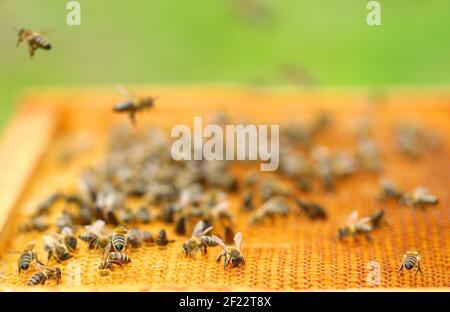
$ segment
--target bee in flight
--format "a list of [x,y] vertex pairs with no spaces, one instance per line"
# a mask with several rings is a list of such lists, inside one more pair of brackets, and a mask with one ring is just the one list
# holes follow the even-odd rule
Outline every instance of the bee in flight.
[[403,256],[402,262],[398,272],[401,273],[404,267],[407,271],[411,270],[415,267],[417,267],[417,269],[415,273],[416,276],[418,272],[422,273],[420,265],[420,262],[421,258],[419,252],[418,252],[414,250],[408,250],[410,251],[406,251],[406,252]]
[[186,256],[195,256],[199,249],[202,251],[202,254],[206,255],[207,251],[207,247],[214,247],[218,245],[217,241],[210,236],[205,235],[212,230],[212,226],[205,229],[205,221],[199,221],[196,225],[192,233],[192,237],[187,240],[183,245],[183,250]]
[[28,270],[29,267],[33,260],[36,260],[37,263],[42,264],[39,260],[37,254],[33,250],[33,249],[35,245],[33,244],[29,244],[21,254],[19,257],[18,262],[18,270],[19,274],[22,270]]
[[155,101],[159,96],[155,97],[151,96],[135,96],[130,94],[127,90],[120,86],[118,86],[118,90],[126,97],[129,99],[124,102],[115,105],[113,109],[115,113],[128,113],[131,121],[132,121],[133,125],[136,125],[136,113],[140,112],[144,110],[149,109],[153,107]]
[[36,50],[38,49],[47,50],[51,50],[52,46],[51,44],[45,36],[39,33],[32,30],[26,29],[25,28],[17,29],[13,27],[14,30],[18,32],[18,37],[17,46],[19,46],[22,42],[26,41],[28,44],[28,50],[30,54],[30,57],[33,57]]
[[63,273],[62,272],[59,267],[51,267],[37,264],[36,267],[37,268],[42,270],[32,275],[28,282],[28,286],[44,285],[47,280],[56,280],[57,284],[59,284],[61,280],[62,276],[62,274],[64,274],[70,277],[70,275]]
[[235,235],[234,240],[235,246],[226,246],[224,242],[218,237],[213,235],[212,238],[224,249],[221,253],[217,258],[217,262],[221,262],[222,256],[224,259],[224,267],[226,270],[231,262],[232,268],[238,267],[245,264],[245,260],[241,252],[242,240],[242,234],[243,233],[239,232]]

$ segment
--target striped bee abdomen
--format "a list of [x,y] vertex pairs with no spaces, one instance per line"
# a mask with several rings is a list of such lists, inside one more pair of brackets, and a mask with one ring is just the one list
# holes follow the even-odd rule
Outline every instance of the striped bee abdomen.
[[125,235],[120,233],[113,233],[111,239],[111,243],[112,245],[114,250],[119,252],[123,250],[126,247],[127,243],[127,239]]
[[33,286],[41,284],[44,284],[46,277],[45,273],[41,272],[37,272],[29,279],[28,284],[29,286]]
[[42,35],[38,35],[31,39],[34,43],[42,49],[46,50],[50,50],[51,49],[51,45],[49,41],[43,36]]
[[27,270],[29,267],[33,258],[33,253],[31,252],[25,252],[20,255],[18,262],[19,270],[19,274],[21,270]]
[[109,256],[109,261],[113,263],[122,264],[126,264],[131,262],[131,260],[129,256],[123,253],[116,252],[112,252]]
[[203,236],[200,238],[201,242],[210,247],[214,247],[218,245],[218,242],[215,240],[210,236]]
[[127,112],[135,107],[131,101],[127,101],[127,102],[120,103],[114,106],[114,111],[117,112]]
[[408,270],[410,270],[414,268],[417,264],[417,257],[415,256],[406,255],[404,259],[404,267]]

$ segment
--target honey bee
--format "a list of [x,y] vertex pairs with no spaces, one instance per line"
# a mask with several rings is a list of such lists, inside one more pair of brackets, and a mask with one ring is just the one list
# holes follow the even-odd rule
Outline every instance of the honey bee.
[[48,196],[43,202],[39,204],[35,212],[35,216],[47,213],[54,204],[61,199],[65,198],[63,197],[65,196],[61,193],[59,191]]
[[223,256],[224,260],[224,269],[228,269],[230,262],[233,268],[238,267],[245,264],[245,260],[241,252],[242,236],[241,232],[239,232],[234,236],[234,240],[235,246],[226,246],[224,242],[218,237],[213,235],[212,237],[216,242],[219,245],[224,249],[218,257],[216,261],[220,262]]
[[81,233],[79,236],[80,239],[85,242],[88,243],[89,249],[91,249],[95,248],[95,249],[104,247],[108,244],[109,240],[104,235],[104,230],[105,222],[102,220],[97,220],[91,225],[86,225],[85,228],[86,231]]
[[254,209],[253,201],[253,197],[254,197],[252,192],[248,192],[246,193],[245,193],[242,199],[241,209],[245,211],[249,211]]
[[139,248],[142,244],[142,242],[149,244],[149,243],[153,243],[153,238],[150,232],[146,231],[141,232],[139,229],[136,228],[130,229],[127,234],[127,238],[129,243],[132,248]]
[[378,200],[383,201],[390,199],[399,200],[403,197],[403,192],[399,191],[392,181],[384,179],[380,181],[380,185],[377,197]]
[[48,254],[47,260],[50,261],[52,257],[53,258],[59,263],[66,260],[70,259],[72,256],[69,252],[67,247],[59,240],[49,235],[44,235],[42,238],[44,242],[44,249]]
[[117,113],[128,113],[131,121],[132,121],[133,125],[136,125],[136,113],[148,109],[153,108],[155,100],[159,97],[145,96],[133,96],[128,93],[124,88],[119,86],[118,89],[124,96],[128,98],[128,100],[124,102],[118,104],[114,106],[113,110]]
[[33,250],[35,245],[33,244],[29,244],[23,251],[19,257],[18,262],[18,273],[19,273],[23,270],[28,270],[28,269],[33,261],[35,260],[37,263],[42,264],[39,260],[37,254]]
[[193,232],[191,237],[183,245],[183,250],[186,256],[195,256],[199,249],[203,253],[201,254],[206,255],[207,251],[207,247],[213,247],[217,246],[217,242],[210,236],[205,235],[212,230],[212,226],[205,229],[205,222],[199,221],[196,225]]
[[129,243],[127,235],[128,231],[126,228],[121,226],[121,227],[116,228],[112,234],[110,235],[109,239],[111,243],[111,246],[115,252],[120,252],[124,251],[128,244]]
[[70,277],[71,276],[64,273],[57,267],[52,267],[41,265],[36,265],[36,268],[41,269],[41,271],[37,272],[30,278],[28,282],[28,286],[31,286],[44,285],[47,280],[56,280],[56,283],[59,284],[62,278],[63,273],[64,274]]
[[314,203],[308,203],[303,201],[297,198],[296,202],[299,208],[311,219],[326,219],[327,215],[325,210],[321,205]]
[[13,27],[14,30],[17,31],[18,35],[18,40],[16,45],[19,46],[22,42],[26,41],[28,44],[28,50],[30,54],[30,57],[33,57],[36,50],[38,49],[47,50],[51,50],[52,46],[51,44],[45,36],[39,33],[25,28],[17,29]]
[[411,270],[415,267],[417,267],[417,269],[415,273],[416,276],[418,272],[422,272],[420,265],[421,258],[420,253],[414,250],[408,250],[403,256],[402,262],[400,267],[398,271],[401,274],[404,267],[407,271]]
[[250,220],[250,224],[262,224],[265,220],[269,219],[273,222],[275,221],[275,217],[278,216],[286,217],[289,212],[289,207],[287,203],[285,198],[280,196],[272,198],[266,202],[251,215]]
[[366,217],[358,220],[358,211],[353,211],[349,217],[347,221],[346,225],[338,229],[338,236],[340,240],[347,236],[351,236],[354,238],[359,234],[364,234],[368,240],[370,240],[369,233],[373,231],[374,227],[371,221],[371,217]]
[[410,193],[403,195],[400,199],[400,203],[404,205],[414,207],[423,208],[429,205],[434,205],[438,203],[438,199],[437,196],[429,194],[425,187],[418,187],[411,193]]
[[175,241],[176,240],[169,240],[167,236],[167,232],[163,229],[161,230],[160,230],[159,234],[156,240],[156,244],[159,246],[165,246],[169,244],[167,243],[171,243]]
[[37,231],[42,232],[48,229],[49,225],[46,218],[43,216],[38,215],[40,216],[35,216],[33,217],[28,221],[20,226],[20,231],[25,232],[30,232],[34,230]]
[[144,206],[139,208],[135,215],[135,219],[139,222],[144,223],[142,224],[147,224],[151,222],[151,216],[148,207],[147,207]]
[[73,251],[76,250],[77,244],[77,240],[76,236],[73,235],[73,230],[69,227],[64,227],[61,231],[62,240],[69,251]]
[[106,258],[103,260],[101,266],[100,264],[100,269],[103,270],[107,269],[111,269],[113,264],[120,265],[120,266],[126,264],[131,263],[131,260],[129,256],[123,253],[117,252],[112,252],[107,254]]

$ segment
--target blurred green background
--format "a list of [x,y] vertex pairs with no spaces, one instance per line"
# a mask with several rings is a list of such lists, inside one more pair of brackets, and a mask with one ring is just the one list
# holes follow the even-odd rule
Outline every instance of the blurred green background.
[[[368,1],[362,0],[130,0],[80,0],[82,26],[67,26],[66,21],[66,0],[1,0],[0,5],[0,127],[4,126],[22,89],[29,86],[54,85],[54,86],[162,83],[210,83],[231,82],[270,85],[301,84],[310,80],[320,86],[368,86],[376,88],[394,85],[445,85],[450,83],[450,0],[413,1],[399,0],[394,1],[380,0],[382,25],[369,27],[366,22]],[[50,30],[48,37],[55,48],[51,52],[38,51],[34,59],[30,59],[25,46],[15,47],[16,35],[10,26],[30,28],[41,31]]]

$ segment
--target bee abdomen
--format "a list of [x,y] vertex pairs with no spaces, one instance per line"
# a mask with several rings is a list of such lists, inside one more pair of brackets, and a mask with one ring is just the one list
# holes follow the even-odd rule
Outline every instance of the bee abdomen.
[[22,270],[27,270],[32,260],[32,256],[28,251],[27,253],[23,253],[19,258],[18,265],[19,263],[19,268]]
[[34,38],[34,42],[41,48],[45,50],[49,50],[51,49],[51,45],[49,41],[43,36],[39,35]]
[[127,241],[127,239],[125,235],[121,234],[113,234],[112,239],[111,239],[113,247],[115,250],[120,252],[121,251],[125,248]]
[[134,108],[134,106],[132,102],[128,101],[126,102],[120,103],[114,106],[114,111],[117,112],[126,112]]
[[93,233],[88,232],[84,232],[80,234],[79,237],[81,240],[87,243],[90,243],[96,239],[97,237],[98,236]]
[[28,284],[29,286],[33,286],[41,284],[45,281],[45,274],[42,272],[37,272],[29,279]]
[[404,260],[404,265],[407,270],[409,270],[416,266],[417,262],[417,258],[413,256],[406,256]]
[[126,264],[131,262],[131,260],[129,256],[123,253],[118,252],[114,252],[109,255],[110,261],[111,262],[121,264]]
[[201,237],[201,242],[205,244],[210,247],[214,247],[218,245],[218,242],[211,237],[209,236],[205,236]]

